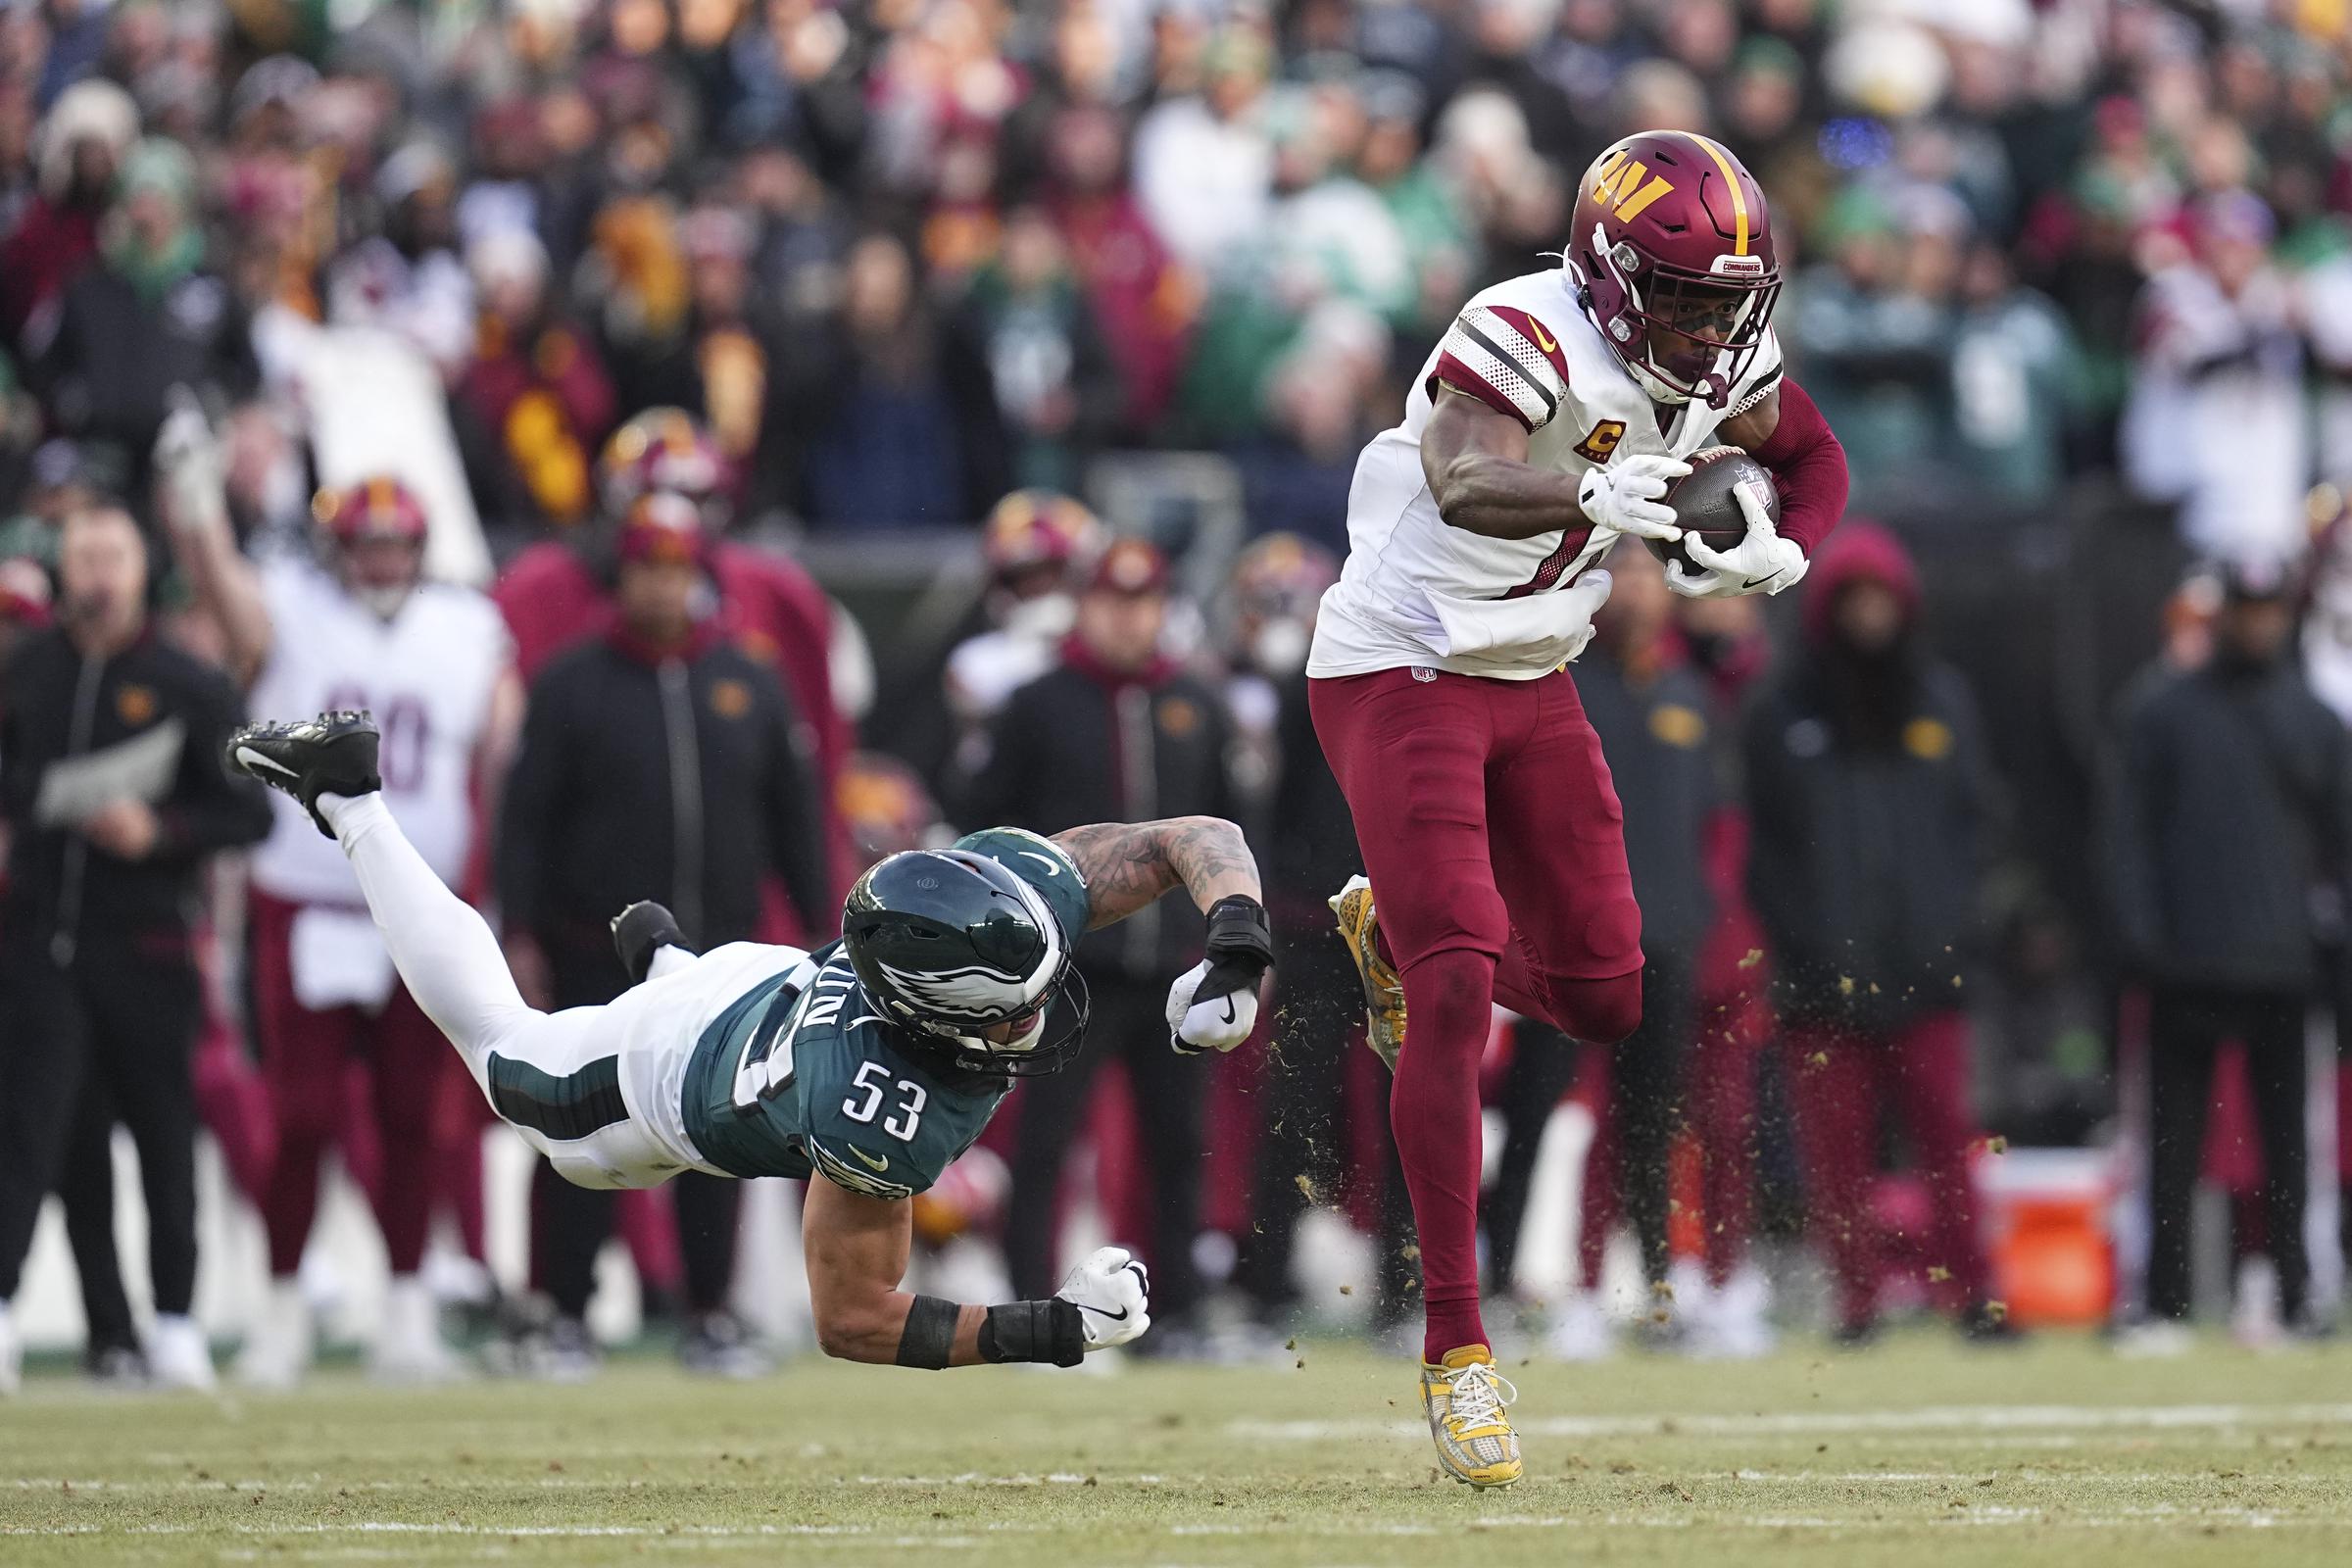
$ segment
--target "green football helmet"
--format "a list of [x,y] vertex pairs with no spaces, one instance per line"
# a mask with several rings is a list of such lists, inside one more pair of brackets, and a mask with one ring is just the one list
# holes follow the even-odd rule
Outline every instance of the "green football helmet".
[[[1058,1070],[1077,1055],[1088,1017],[1087,991],[1072,962],[1072,941],[1041,895],[998,861],[969,852],[918,850],[892,855],[861,875],[845,902],[843,943],[862,989],[879,1013],[916,1040],[944,1051],[961,1069],[1004,1076],[1038,1076]],[[1056,1001],[1066,999],[1064,1027],[1051,1042],[1045,1034]],[[1006,1023],[1016,1027],[1010,1041],[986,1040],[981,1032]]]

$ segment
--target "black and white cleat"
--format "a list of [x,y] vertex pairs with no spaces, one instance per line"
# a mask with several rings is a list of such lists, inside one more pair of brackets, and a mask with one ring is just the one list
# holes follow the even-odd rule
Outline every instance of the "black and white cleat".
[[312,719],[248,725],[233,732],[225,746],[228,768],[285,793],[303,805],[322,833],[333,838],[333,830],[317,808],[320,795],[355,797],[377,791],[382,787],[377,765],[379,733],[370,713],[363,710],[324,712]]

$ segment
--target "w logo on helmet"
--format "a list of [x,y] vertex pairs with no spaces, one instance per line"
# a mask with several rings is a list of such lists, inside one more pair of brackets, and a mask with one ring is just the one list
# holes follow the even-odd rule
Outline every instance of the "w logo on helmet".
[[1613,214],[1619,221],[1630,221],[1656,201],[1672,192],[1675,186],[1661,174],[1652,174],[1641,161],[1632,158],[1629,151],[1621,147],[1608,154],[1596,167],[1592,195],[1597,202],[1614,203]]

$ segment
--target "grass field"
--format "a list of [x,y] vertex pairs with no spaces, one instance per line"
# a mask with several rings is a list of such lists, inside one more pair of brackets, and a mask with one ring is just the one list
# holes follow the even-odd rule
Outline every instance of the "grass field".
[[1509,1494],[1480,1494],[1435,1480],[1406,1364],[1309,1343],[1299,1369],[1133,1368],[1110,1378],[1023,1370],[923,1374],[806,1362],[755,1385],[690,1383],[660,1361],[622,1362],[586,1388],[483,1382],[453,1390],[389,1394],[338,1373],[292,1397],[136,1397],[89,1394],[66,1377],[37,1379],[0,1412],[0,1564],[418,1561],[586,1564],[702,1559],[1030,1568],[1059,1565],[1643,1564],[1643,1568],[2056,1563],[2078,1568],[2352,1563],[2352,1347],[2260,1357],[2217,1344],[2180,1362],[2119,1362],[2090,1341],[2048,1336],[2015,1351],[1971,1351],[1924,1331],[1850,1357],[1798,1347],[1761,1364],[1725,1367],[1636,1356],[1603,1367],[1516,1366],[1529,1479]]

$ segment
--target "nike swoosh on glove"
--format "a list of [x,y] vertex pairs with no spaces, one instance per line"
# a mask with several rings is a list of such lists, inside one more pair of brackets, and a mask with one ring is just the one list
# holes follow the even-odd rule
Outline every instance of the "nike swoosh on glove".
[[1102,1247],[1072,1271],[1056,1295],[1079,1308],[1087,1352],[1126,1344],[1140,1337],[1151,1326],[1148,1305],[1148,1271],[1145,1264],[1124,1248]]
[[1691,472],[1690,465],[1675,458],[1634,453],[1609,466],[1590,467],[1579,482],[1579,505],[1592,523],[1625,534],[1670,542],[1683,538],[1674,511],[1662,502],[1671,482]]
[[1257,1020],[1259,984],[1272,962],[1270,925],[1261,904],[1246,895],[1235,895],[1219,901],[1209,911],[1205,958],[1172,984],[1165,1010],[1174,1051],[1188,1054],[1210,1049],[1228,1053],[1249,1038]]
[[1716,551],[1694,536],[1684,540],[1684,553],[1706,570],[1692,572],[1679,561],[1668,563],[1667,581],[1674,592],[1688,598],[1724,598],[1758,593],[1777,594],[1800,581],[1809,569],[1809,562],[1796,542],[1780,537],[1770,519],[1764,497],[1751,485],[1743,485],[1734,491],[1748,527],[1740,543],[1727,551]]

